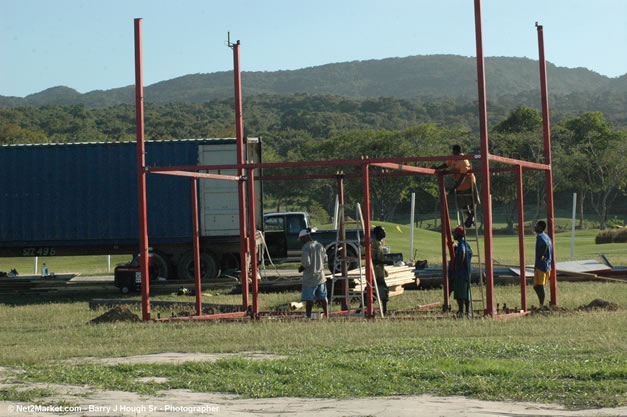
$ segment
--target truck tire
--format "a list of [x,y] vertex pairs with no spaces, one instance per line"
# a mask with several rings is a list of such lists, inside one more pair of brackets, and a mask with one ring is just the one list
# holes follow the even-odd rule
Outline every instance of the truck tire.
[[[219,272],[218,264],[214,255],[207,252],[200,252],[200,260],[201,280],[213,279],[219,276]],[[195,273],[193,252],[189,251],[184,254],[179,261],[177,266],[178,278],[182,280],[193,281],[195,280]]]
[[[329,270],[333,272],[333,268],[335,261],[335,249],[333,245],[327,250],[328,266]],[[347,245],[348,257],[357,258],[357,253],[354,247]],[[358,261],[354,260],[347,263],[347,267],[349,271],[355,269],[359,267]],[[338,262],[335,266],[335,274],[341,274],[341,263]],[[338,250],[338,255],[340,255],[341,249],[340,247]]]
[[169,264],[165,257],[159,254],[160,253],[153,252],[151,256],[151,261],[149,271],[149,276],[151,281],[155,280],[159,278],[164,279],[168,279],[170,275],[169,270]]

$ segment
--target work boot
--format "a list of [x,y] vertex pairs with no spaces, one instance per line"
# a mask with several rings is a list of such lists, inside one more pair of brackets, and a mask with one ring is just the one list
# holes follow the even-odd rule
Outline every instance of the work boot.
[[475,225],[474,216],[475,215],[471,215],[473,214],[469,215],[464,224],[466,228],[470,228],[474,226]]

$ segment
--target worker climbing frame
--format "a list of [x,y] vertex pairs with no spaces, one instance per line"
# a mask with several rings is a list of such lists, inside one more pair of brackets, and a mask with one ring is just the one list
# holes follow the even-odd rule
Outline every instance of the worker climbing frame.
[[482,269],[481,256],[481,251],[479,239],[479,232],[476,219],[480,206],[480,202],[478,190],[475,182],[473,180],[470,195],[464,196],[464,203],[468,205],[468,198],[472,203],[469,212],[466,212],[467,218],[464,222],[464,207],[460,207],[457,189],[454,194],[457,222],[458,226],[463,226],[465,231],[465,239],[472,248],[471,265],[472,271],[476,271],[478,278],[477,283],[479,295],[475,291],[473,296],[472,283],[472,274],[470,285],[470,303],[471,315],[475,317],[476,304],[480,305],[479,312],[483,313],[485,309],[484,286],[483,288],[484,274]]

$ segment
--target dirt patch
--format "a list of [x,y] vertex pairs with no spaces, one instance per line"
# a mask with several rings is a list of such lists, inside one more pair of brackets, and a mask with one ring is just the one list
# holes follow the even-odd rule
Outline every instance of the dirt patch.
[[98,358],[90,357],[69,359],[69,361],[84,363],[99,363],[107,365],[132,364],[181,364],[187,362],[214,362],[220,359],[235,358],[240,358],[248,360],[276,360],[285,359],[288,357],[265,352],[216,353],[183,352],[167,352],[163,353],[159,353],[112,358]]
[[570,312],[571,311],[567,308],[558,306],[546,306],[538,307],[532,306],[531,310],[531,314],[548,315],[553,315],[566,314]]
[[141,322],[140,318],[135,314],[131,312],[127,306],[121,305],[123,306],[118,306],[112,309],[98,317],[90,321],[91,324],[107,323],[118,322]]
[[[541,404],[518,402],[499,402],[478,400],[461,397],[439,397],[430,395],[362,398],[341,400],[321,398],[242,398],[236,395],[213,393],[199,393],[179,389],[158,392],[154,397],[127,392],[98,390],[85,387],[75,387],[38,384],[39,386],[55,390],[61,394],[46,398],[46,402],[57,403],[61,401],[72,404],[76,407],[64,415],[73,417],[94,416],[158,416],[187,417],[191,415],[238,417],[259,416],[276,417],[290,415],[302,417],[330,417],[353,416],[398,417],[461,415],[473,417],[486,416],[539,416],[582,417],[627,415],[627,407],[595,409],[571,410],[555,404]],[[19,403],[0,401],[0,416],[13,416]],[[47,417],[58,416],[58,414],[38,411],[37,416]]]
[[600,299],[595,299],[587,305],[583,305],[577,308],[578,311],[592,311],[596,310],[615,311],[621,310],[622,308],[619,304],[613,303]]
[[166,377],[141,377],[136,379],[135,378],[135,382],[142,383],[151,383],[160,384],[168,382],[168,378]]

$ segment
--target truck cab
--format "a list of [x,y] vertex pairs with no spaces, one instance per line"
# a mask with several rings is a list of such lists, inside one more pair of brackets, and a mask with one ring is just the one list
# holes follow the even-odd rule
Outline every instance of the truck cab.
[[269,213],[264,215],[264,231],[266,244],[271,257],[282,262],[290,262],[299,261],[301,256],[302,244],[298,239],[298,235],[301,230],[313,227],[308,213],[304,212],[279,212],[277,213]]

